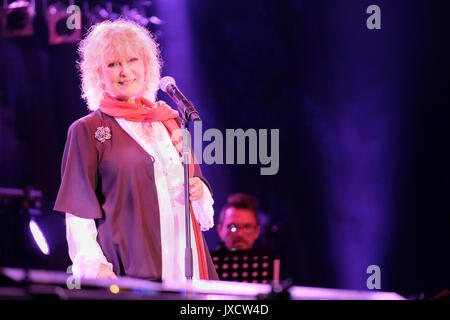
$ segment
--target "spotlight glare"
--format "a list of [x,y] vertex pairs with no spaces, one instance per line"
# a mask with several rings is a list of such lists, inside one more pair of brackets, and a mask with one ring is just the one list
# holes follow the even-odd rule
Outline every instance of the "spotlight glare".
[[150,17],[150,22],[155,25],[161,25],[163,21],[159,18],[157,16],[154,16]]
[[34,219],[31,219],[29,223],[29,227],[32,234],[34,240],[43,254],[45,255],[49,255],[50,251],[50,250],[45,237],[43,233],[38,225]]
[[48,12],[51,16],[52,15],[56,14],[58,11],[56,7],[52,5],[50,7],[49,5]]
[[109,15],[108,11],[107,10],[103,8],[99,8],[98,13],[102,18],[107,19]]
[[9,4],[8,3],[8,8],[9,8],[13,9],[14,8],[26,7],[31,4],[29,3],[31,2],[20,0],[16,1],[15,1]]
[[114,294],[118,294],[120,292],[120,288],[115,284],[112,284],[110,287],[110,292]]

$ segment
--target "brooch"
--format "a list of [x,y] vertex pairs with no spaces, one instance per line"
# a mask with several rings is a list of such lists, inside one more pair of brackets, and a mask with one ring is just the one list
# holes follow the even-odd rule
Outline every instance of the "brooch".
[[95,133],[95,139],[96,139],[102,143],[103,143],[107,140],[111,139],[111,132],[109,127],[98,127]]

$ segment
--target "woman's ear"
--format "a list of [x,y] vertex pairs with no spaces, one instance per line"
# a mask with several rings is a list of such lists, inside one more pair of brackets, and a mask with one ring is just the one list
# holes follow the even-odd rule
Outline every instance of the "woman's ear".
[[101,67],[100,66],[97,70],[98,79],[100,83],[102,88],[105,89],[105,84],[103,72]]

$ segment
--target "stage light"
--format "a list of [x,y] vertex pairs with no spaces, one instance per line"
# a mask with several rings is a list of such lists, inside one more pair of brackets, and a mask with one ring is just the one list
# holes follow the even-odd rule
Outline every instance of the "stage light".
[[137,7],[131,7],[124,1],[110,2],[112,1],[91,1],[91,4],[86,1],[83,4],[83,11],[91,24],[95,24],[107,20],[113,21],[121,17],[131,20],[147,28],[148,24],[158,25],[162,24],[162,20],[155,16],[147,17],[147,8],[152,5],[152,1],[133,1],[133,5]]
[[29,1],[15,1],[9,4],[5,0],[3,6],[1,15],[2,17],[2,33],[3,37],[8,38],[23,36],[30,36],[34,34],[33,22],[36,13],[35,6],[35,0]]
[[113,7],[111,2],[107,2],[103,4],[97,4],[92,8],[89,7],[89,3],[86,1],[84,2],[83,3],[83,11],[90,22],[91,24],[95,24],[106,20],[114,20],[118,18],[120,14],[113,12]]
[[137,8],[134,8],[130,9],[127,4],[121,7],[121,9],[122,15],[128,18],[129,19],[134,21],[143,26],[147,26],[150,22],[150,18],[148,18],[143,15],[139,12]]
[[[42,254],[49,256],[50,250],[46,237],[37,222],[37,217],[42,215],[41,209],[42,203],[42,192],[28,188],[24,190],[18,189],[0,188],[0,215],[2,227],[2,233],[6,234],[5,239],[14,239],[16,232],[21,234],[15,241],[16,248],[23,248],[17,252],[13,254],[20,254],[24,256],[28,255],[37,250],[34,247],[31,252],[27,249],[31,244],[31,237]],[[0,243],[0,247],[6,247],[6,243]],[[17,239],[20,239],[21,243],[17,243]],[[30,234],[23,234],[28,231]]]
[[46,16],[47,14],[48,32],[48,41],[50,44],[73,43],[78,41],[81,37],[81,10],[71,10],[69,9],[74,6],[65,7],[59,2],[56,3],[51,5],[47,9]]
[[29,228],[35,242],[43,254],[48,255],[50,254],[50,250],[45,236],[41,229],[37,223],[34,218],[31,218],[29,224]]

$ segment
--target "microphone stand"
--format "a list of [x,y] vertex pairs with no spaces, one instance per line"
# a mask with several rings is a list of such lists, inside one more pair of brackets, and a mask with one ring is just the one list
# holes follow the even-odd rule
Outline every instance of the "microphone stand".
[[186,237],[185,260],[185,276],[187,280],[192,280],[193,274],[193,260],[191,242],[190,216],[191,214],[190,210],[189,187],[189,154],[190,144],[189,123],[186,118],[186,116],[183,111],[182,124],[181,128],[183,132],[182,141],[183,158],[184,176],[184,185],[185,207],[185,223]]
[[185,215],[186,240],[185,257],[185,276],[188,281],[192,280],[193,274],[193,258],[191,244],[191,221],[190,219],[191,215],[189,193],[189,175],[190,149],[191,145],[189,129],[189,121],[201,121],[198,113],[191,102],[179,91],[175,84],[175,80],[170,77],[164,77],[161,81],[160,85],[161,89],[169,95],[176,104],[182,116],[182,121],[181,128],[183,132],[182,139],[182,144],[184,176]]
[[187,112],[184,107],[183,101],[180,101],[177,105],[181,112],[182,116],[182,122],[181,126],[183,133],[182,137],[182,141],[184,176],[184,185],[185,207],[185,219],[186,237],[185,260],[185,276],[188,281],[192,280],[193,274],[193,257],[191,243],[191,227],[190,219],[191,215],[189,195],[189,173],[190,151],[191,145],[189,129],[189,121],[201,121],[197,111],[192,112],[191,108],[191,112]]

